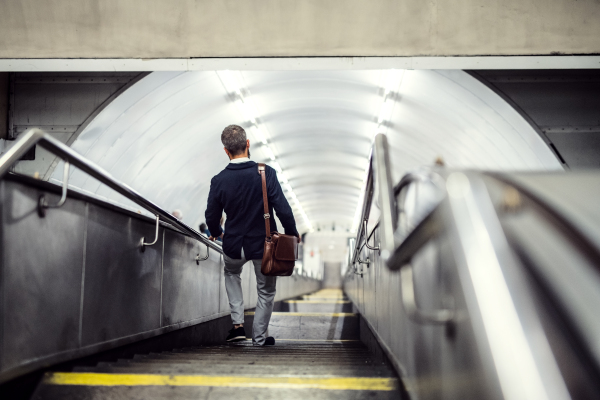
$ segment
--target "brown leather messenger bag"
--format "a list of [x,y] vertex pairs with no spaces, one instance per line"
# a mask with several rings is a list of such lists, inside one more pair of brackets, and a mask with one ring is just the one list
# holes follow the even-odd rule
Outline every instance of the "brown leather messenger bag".
[[293,274],[295,263],[298,252],[298,239],[296,236],[281,234],[275,231],[270,231],[270,217],[268,202],[265,172],[265,163],[258,163],[258,171],[261,176],[264,208],[264,214],[266,235],[265,239],[261,270],[262,274],[266,276],[289,276]]

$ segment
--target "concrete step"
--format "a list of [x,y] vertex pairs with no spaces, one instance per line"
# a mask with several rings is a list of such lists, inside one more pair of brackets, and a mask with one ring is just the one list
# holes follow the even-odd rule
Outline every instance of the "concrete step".
[[45,385],[36,394],[35,400],[82,399],[107,399],[130,400],[165,399],[192,400],[204,399],[217,400],[254,400],[258,399],[265,400],[308,400],[359,400],[363,399],[386,400],[399,399],[399,392],[395,390],[391,391],[371,390],[327,390],[310,388],[299,389],[297,385],[291,385],[287,388],[271,387],[225,387],[203,386],[88,386]]
[[284,312],[298,312],[321,313],[352,313],[352,303],[348,300],[331,300],[323,299],[321,300],[290,300],[282,302],[279,311]]
[[[298,312],[273,312],[270,323],[268,334],[277,340],[278,338],[285,339],[296,339],[301,340],[305,339],[332,340],[356,340],[360,339],[359,330],[359,319],[357,314],[349,313],[320,313]],[[251,337],[252,333],[253,312],[247,312],[245,315],[245,329],[247,337]]]
[[295,365],[290,369],[277,365],[262,365],[258,368],[255,363],[251,365],[239,363],[227,365],[213,364],[209,368],[204,364],[193,363],[189,364],[174,363],[165,364],[132,363],[124,366],[116,364],[93,367],[75,367],[72,372],[81,372],[133,374],[165,374],[169,375],[186,374],[193,375],[197,374],[214,375],[255,375],[261,373],[271,375],[287,375],[291,373],[295,376],[352,376],[375,377],[393,377],[392,373],[385,365],[359,365],[355,363],[351,365]]
[[[350,312],[352,307],[341,291],[323,290],[311,295],[281,304],[279,310],[272,315],[269,334],[276,338],[276,347],[256,347],[249,340],[221,345],[180,348],[170,351],[136,355],[132,358],[100,363],[95,367],[81,366],[70,372],[55,372],[46,374],[33,397],[40,400],[64,398],[138,400],[154,398],[185,399],[319,399],[400,399],[399,382],[389,365],[376,360],[359,339],[359,316]],[[251,336],[254,313],[248,312],[245,316],[246,335]]]

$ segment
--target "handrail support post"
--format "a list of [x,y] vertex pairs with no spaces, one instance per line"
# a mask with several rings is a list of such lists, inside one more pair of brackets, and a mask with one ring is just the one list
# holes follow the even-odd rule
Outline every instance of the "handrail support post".
[[67,198],[68,184],[70,163],[66,160],[64,163],[63,179],[62,186],[62,194],[60,199],[57,204],[52,205],[48,204],[44,194],[40,195],[38,201],[38,208],[37,206],[38,215],[42,218],[44,218],[46,214],[46,209],[51,208],[58,208],[62,207],[65,203]]
[[141,244],[141,251],[144,252],[146,246],[151,246],[157,243],[159,234],[160,217],[161,216],[157,215],[156,216],[156,217],[155,238],[153,242],[149,243],[145,243],[145,237],[142,237],[140,242]]

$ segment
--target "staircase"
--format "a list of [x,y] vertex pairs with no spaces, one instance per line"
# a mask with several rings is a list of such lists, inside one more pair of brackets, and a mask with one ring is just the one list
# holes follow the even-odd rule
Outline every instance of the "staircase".
[[[102,362],[94,367],[77,367],[71,372],[56,372],[46,374],[34,395],[34,399],[151,399],[159,398],[192,399],[385,399],[400,398],[397,380],[391,368],[386,364],[375,360],[359,339],[358,315],[351,312],[353,306],[339,290],[322,290],[310,295],[281,303],[272,317],[269,332],[276,340],[276,345],[271,347],[254,347],[249,339],[245,342],[212,346],[202,346],[178,349],[168,352],[137,355],[132,359],[124,359],[109,363]],[[246,334],[251,335],[253,312],[246,312]]]

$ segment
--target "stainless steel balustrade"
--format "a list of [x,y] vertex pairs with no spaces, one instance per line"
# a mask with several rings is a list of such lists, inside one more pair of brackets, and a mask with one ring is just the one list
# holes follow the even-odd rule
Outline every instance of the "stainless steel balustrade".
[[[487,375],[496,382],[493,386],[494,398],[509,399],[569,399],[570,395],[535,308],[535,300],[527,287],[526,278],[520,264],[511,250],[500,223],[498,213],[480,173],[445,172],[445,179],[439,174],[408,174],[394,189],[391,184],[387,142],[384,135],[378,135],[375,140],[362,210],[360,227],[356,238],[352,260],[354,268],[364,247],[381,251],[376,268],[384,266],[400,274],[400,286],[389,290],[401,291],[400,301],[407,317],[419,326],[443,325],[451,327],[469,318],[478,337],[472,345],[477,348]],[[454,309],[422,310],[417,306],[412,260],[422,248],[443,233],[449,238],[456,267],[461,281],[468,310]],[[432,181],[441,191],[440,203],[406,236],[394,234],[398,227],[398,215],[403,213],[402,207],[396,208],[396,196],[405,188],[418,181]],[[379,219],[372,232],[368,232],[367,223],[373,203],[377,204],[381,212]],[[371,246],[366,243],[372,235],[381,241]],[[376,322],[370,326],[382,326]],[[384,348],[390,344],[382,343]]]
[[[8,172],[13,164],[17,161],[29,150],[37,144],[69,163],[79,168],[102,183],[154,214],[163,221],[167,222],[183,232],[196,239],[217,252],[223,254],[222,247],[190,227],[173,216],[168,212],[149,200],[127,185],[115,179],[105,170],[85,158],[70,148],[39,129],[35,128],[24,133],[11,148],[0,157],[0,179]],[[62,185],[66,187],[66,181]]]
[[[394,248],[394,233],[397,223],[395,209],[395,199],[392,187],[391,169],[389,159],[389,152],[387,138],[384,134],[378,134],[375,137],[371,155],[369,158],[369,166],[363,203],[361,215],[361,222],[358,229],[356,244],[353,250],[352,262],[369,263],[364,261],[360,260],[359,254],[364,245],[371,251],[378,251],[378,253],[383,259],[387,259],[390,255]],[[379,205],[382,215],[389,216],[381,218],[378,226],[382,233],[380,242],[370,246],[368,240],[370,236],[367,229],[369,215],[373,198],[376,193],[378,195]],[[361,240],[364,236],[364,242]]]

